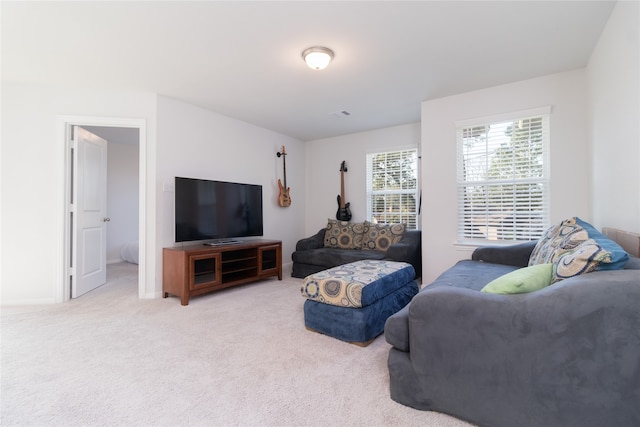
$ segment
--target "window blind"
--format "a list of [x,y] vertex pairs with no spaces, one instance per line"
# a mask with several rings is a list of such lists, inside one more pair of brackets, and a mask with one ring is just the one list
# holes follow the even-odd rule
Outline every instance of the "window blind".
[[475,239],[490,240],[537,240],[549,225],[549,186],[548,181],[549,113],[482,124],[457,126],[458,163],[457,168],[458,215],[458,239],[463,240]]

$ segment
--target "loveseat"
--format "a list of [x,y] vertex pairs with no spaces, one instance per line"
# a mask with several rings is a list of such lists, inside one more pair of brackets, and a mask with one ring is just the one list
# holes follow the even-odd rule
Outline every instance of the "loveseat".
[[373,224],[366,221],[361,223],[351,223],[333,220],[329,220],[327,225],[312,236],[299,240],[296,245],[296,249],[292,254],[292,277],[301,278],[336,266],[367,259],[379,260],[400,261],[410,263],[414,268],[417,276],[421,275],[421,230],[405,230],[403,225],[386,226]]
[[[603,269],[608,257],[600,258],[599,265],[565,278],[558,277],[558,270],[586,253],[581,242],[558,236],[556,242],[572,243],[562,248],[547,248],[543,263],[534,264],[552,240],[546,235],[539,241],[508,246],[476,248],[471,259],[460,261],[419,292],[406,307],[388,319],[385,325],[385,338],[392,347],[388,359],[391,399],[417,409],[444,412],[481,426],[581,426],[640,426],[640,259],[623,253],[614,269]],[[537,285],[538,289],[526,289],[526,280],[500,293],[489,293],[491,286],[513,276],[550,262],[552,266],[551,284]],[[596,259],[597,255],[589,254],[587,258]]]

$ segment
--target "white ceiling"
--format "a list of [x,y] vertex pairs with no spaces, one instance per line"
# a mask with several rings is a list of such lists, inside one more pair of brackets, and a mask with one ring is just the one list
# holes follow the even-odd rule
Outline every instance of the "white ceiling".
[[[574,69],[585,67],[613,7],[612,1],[405,1],[300,1],[278,2],[255,1],[139,2],[1,2],[2,60],[1,68],[3,80],[157,93],[182,100],[304,141],[419,121],[421,101]],[[300,55],[303,49],[319,44],[334,49],[335,59],[323,72],[307,69]],[[348,118],[335,117],[332,113],[344,110],[351,112]]]

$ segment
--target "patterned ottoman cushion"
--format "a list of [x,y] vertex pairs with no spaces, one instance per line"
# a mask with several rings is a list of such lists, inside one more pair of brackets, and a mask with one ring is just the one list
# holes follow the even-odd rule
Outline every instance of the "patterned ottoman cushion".
[[343,307],[365,307],[372,304],[399,289],[415,278],[415,271],[411,264],[401,262],[378,260],[361,260],[319,272],[306,277],[303,282],[301,289],[302,296],[310,300]]

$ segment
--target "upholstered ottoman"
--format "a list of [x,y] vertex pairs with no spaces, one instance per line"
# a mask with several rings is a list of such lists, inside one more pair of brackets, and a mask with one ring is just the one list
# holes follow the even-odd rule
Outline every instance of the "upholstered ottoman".
[[301,289],[302,296],[308,299],[304,302],[304,312],[305,326],[309,329],[345,341],[365,346],[383,332],[386,319],[404,307],[418,293],[419,287],[415,280],[415,271],[411,264],[401,262],[377,260],[362,260],[319,272],[308,276],[304,279]]

